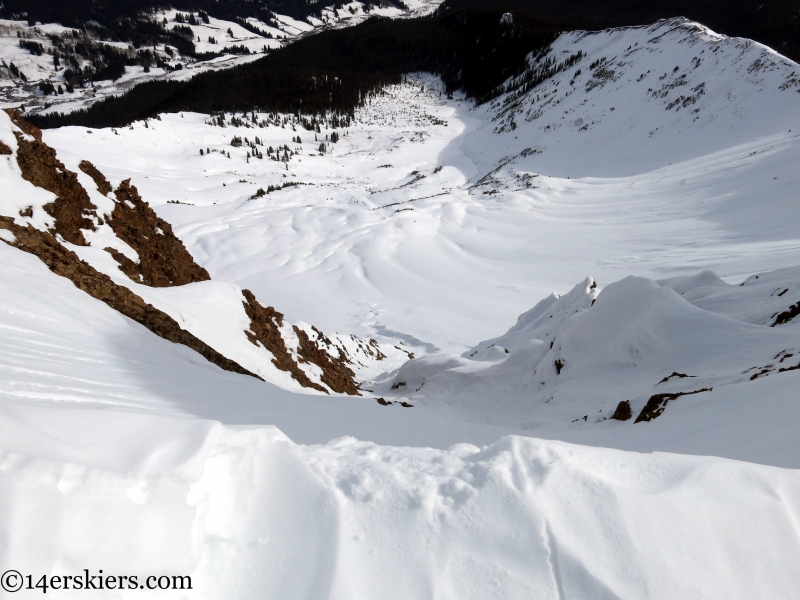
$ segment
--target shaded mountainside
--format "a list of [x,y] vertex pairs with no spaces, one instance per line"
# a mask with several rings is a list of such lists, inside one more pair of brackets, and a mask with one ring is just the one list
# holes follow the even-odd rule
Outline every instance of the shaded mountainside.
[[123,96],[98,102],[87,110],[64,115],[35,116],[31,119],[42,128],[67,125],[120,126],[164,112],[189,111],[203,112],[260,110],[309,114],[329,112],[351,113],[385,85],[398,83],[402,74],[417,71],[433,72],[441,76],[449,93],[462,89],[470,98],[488,99],[507,78],[524,70],[528,53],[545,50],[564,25],[523,11],[511,19],[503,18],[504,10],[493,8],[461,11],[443,10],[432,16],[405,20],[373,18],[355,27],[325,32],[302,39],[255,62],[217,73],[204,73],[187,82],[150,82],[139,85]]
[[[753,39],[777,49],[791,58],[800,56],[800,25],[797,18],[800,7],[799,0],[660,0],[645,2],[634,0],[615,0],[600,3],[589,0],[446,0],[445,9],[453,11],[474,10],[497,10],[531,14],[562,22],[565,30],[580,28],[600,29],[611,27],[649,24],[659,19],[681,16],[700,22],[723,34]],[[267,23],[273,16],[273,11],[299,19],[318,14],[329,3],[297,0],[226,0],[222,2],[211,0],[125,0],[113,2],[95,2],[91,0],[80,0],[67,3],[50,0],[6,0],[0,7],[0,18],[24,18],[33,24],[37,21],[44,23],[55,22],[82,29],[91,20],[116,35],[122,41],[135,41],[141,15],[156,9],[171,8],[204,14],[227,20],[241,20],[251,16]],[[402,0],[383,1],[366,4],[405,6]],[[335,8],[341,8],[342,2],[333,2]]]
[[800,41],[795,18],[800,5],[739,2],[722,10],[717,2],[684,3],[676,0],[650,4],[626,2],[586,6],[581,2],[452,0],[442,5],[433,15],[415,19],[397,20],[375,17],[355,27],[324,32],[306,38],[256,62],[224,72],[202,74],[187,82],[150,82],[139,85],[124,96],[100,101],[85,112],[34,117],[40,127],[79,125],[95,127],[119,126],[163,112],[190,111],[204,112],[260,110],[311,114],[334,111],[350,113],[384,85],[396,83],[402,74],[421,70],[441,76],[448,92],[461,91],[479,103],[496,96],[503,81],[524,71],[529,53],[542,53],[562,31],[637,25],[680,15],[696,20],[723,34],[748,37],[779,49],[789,57],[800,57]]
[[[16,162],[18,176],[44,192],[36,198],[30,193],[24,200],[34,202],[14,214],[13,203],[3,207],[4,215],[0,215],[0,228],[7,231],[2,240],[15,247],[38,257],[56,274],[71,280],[78,288],[165,339],[191,348],[222,369],[263,379],[270,374],[264,371],[265,359],[300,385],[325,393],[333,392],[360,395],[351,366],[356,358],[380,360],[385,356],[367,345],[368,351],[348,352],[346,344],[332,344],[330,339],[321,334],[313,338],[296,326],[283,325],[283,316],[271,307],[263,308],[249,290],[230,289],[233,303],[247,320],[248,328],[239,331],[209,332],[206,327],[219,328],[218,324],[185,329],[178,321],[181,311],[171,315],[170,298],[145,293],[149,289],[210,282],[207,271],[197,264],[167,223],[158,217],[128,180],[122,181],[112,195],[113,186],[99,170],[87,161],[81,161],[79,169],[98,189],[85,188],[78,173],[72,171],[59,161],[54,150],[42,141],[41,131],[23,119],[18,111],[6,110],[4,130],[14,135],[3,142],[9,168]],[[241,352],[241,344],[255,346],[256,359]],[[120,265],[115,274],[112,262],[103,259],[103,249]],[[25,196],[16,189],[10,193],[17,200]],[[230,348],[234,349],[237,360],[229,359]],[[240,356],[249,360],[248,367],[242,366]],[[133,283],[123,283],[119,271]],[[231,337],[240,339],[241,343],[231,342]],[[158,298],[155,304],[146,300]]]

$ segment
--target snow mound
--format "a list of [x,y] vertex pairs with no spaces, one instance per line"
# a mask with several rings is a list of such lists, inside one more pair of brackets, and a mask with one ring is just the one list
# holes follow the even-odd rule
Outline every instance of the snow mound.
[[[532,427],[573,423],[602,423],[610,418],[648,420],[658,417],[669,403],[679,397],[747,383],[760,377],[797,369],[798,342],[793,327],[766,327],[739,321],[693,305],[672,289],[645,278],[629,277],[606,287],[600,294],[594,279],[588,278],[563,297],[550,296],[525,313],[505,335],[481,343],[456,361],[446,355],[410,361],[396,373],[392,390],[381,390],[403,396],[418,405],[433,407],[445,405],[466,408],[475,419]],[[691,279],[715,290],[729,290],[729,286],[708,272]],[[745,294],[740,303],[760,306],[760,298]],[[627,402],[632,412],[626,415],[615,414],[620,403]],[[775,274],[763,276],[774,288]],[[414,382],[406,388],[397,384]]]
[[[639,454],[510,436],[482,449],[465,443],[445,450],[386,447],[345,437],[321,446],[297,446],[274,427],[233,429],[206,421],[88,411],[59,421],[76,429],[53,432],[53,416],[37,415],[43,429],[34,441],[20,432],[4,437],[0,489],[13,520],[7,521],[5,563],[27,572],[69,574],[87,568],[143,578],[152,573],[190,575],[193,591],[188,598],[435,598],[669,598],[701,595],[708,598],[791,597],[800,589],[800,576],[794,567],[799,550],[793,524],[800,516],[800,476],[797,472],[714,458],[661,454]],[[126,590],[96,597],[132,597],[140,592]],[[86,436],[86,418],[104,427]],[[20,424],[2,415],[2,425]]]
[[696,276],[665,279],[658,282],[662,287],[672,288],[688,301],[701,308],[747,322],[762,325],[776,325],[800,322],[795,318],[800,312],[800,267],[791,267],[770,272],[754,274],[738,285],[727,284],[710,271],[704,271]]

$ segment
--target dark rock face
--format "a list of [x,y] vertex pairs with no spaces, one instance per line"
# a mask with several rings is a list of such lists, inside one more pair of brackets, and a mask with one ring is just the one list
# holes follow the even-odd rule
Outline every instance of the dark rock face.
[[283,315],[273,308],[260,305],[251,291],[244,288],[243,293],[245,300],[243,304],[247,315],[251,321],[251,330],[244,332],[250,342],[257,346],[262,346],[272,353],[274,357],[272,361],[277,368],[288,373],[304,387],[311,388],[328,393],[322,386],[310,380],[304,371],[300,369],[292,357],[279,330],[283,323]]
[[12,151],[10,147],[6,144],[4,142],[0,141],[0,155],[11,155]]
[[686,392],[668,393],[656,394],[651,397],[636,419],[634,423],[638,423],[644,421],[649,421],[654,419],[661,415],[664,411],[668,402],[676,399],[681,396],[695,394],[712,390],[714,388],[703,388],[698,390]]
[[311,380],[298,364],[304,362],[317,365],[322,371],[321,381],[335,392],[360,396],[353,371],[346,365],[346,359],[339,351],[339,357],[333,357],[320,345],[319,340],[325,338],[316,329],[318,340],[310,340],[306,332],[294,326],[293,329],[299,340],[298,361],[293,358],[279,330],[283,323],[283,315],[272,307],[265,307],[260,305],[251,291],[244,289],[243,293],[245,300],[243,304],[247,315],[251,321],[250,331],[244,331],[248,338],[254,345],[260,345],[270,351],[274,357],[272,362],[279,369],[287,372],[304,387],[308,387],[328,393],[325,388]]
[[772,325],[772,327],[790,322],[792,320],[800,314],[800,302],[799,302],[789,307],[790,308],[785,311],[778,314],[775,321]]
[[[335,392],[353,395],[360,395],[355,380],[355,373],[347,366],[345,357],[341,354],[335,358],[310,339],[306,332],[295,326],[293,328],[300,341],[298,353],[303,360],[315,364],[321,368],[323,372],[321,380]],[[320,338],[321,333],[316,331]]]
[[182,329],[174,319],[146,302],[127,288],[116,284],[108,276],[97,271],[92,267],[79,259],[77,255],[60,244],[51,233],[36,229],[29,225],[25,227],[15,224],[12,217],[0,217],[0,228],[6,229],[12,232],[17,240],[12,245],[36,256],[56,274],[71,280],[76,287],[147,328],[148,330],[169,341],[187,346],[224,370],[255,377],[257,376],[221,354],[188,332]]
[[154,287],[165,287],[209,280],[210,276],[204,268],[196,264],[193,258],[184,245],[174,234],[170,225],[158,217],[149,205],[141,198],[136,187],[130,184],[130,180],[124,180],[115,192],[117,202],[108,223],[118,237],[129,245],[139,254],[140,260],[137,264],[118,252],[112,252],[122,271],[134,281]]
[[84,160],[79,164],[79,168],[93,179],[96,185],[98,190],[101,194],[106,195],[112,191],[112,187],[103,174],[89,161]]
[[52,233],[59,234],[66,240],[77,245],[87,245],[81,229],[96,230],[92,217],[96,217],[96,207],[92,204],[86,191],[80,184],[75,173],[68,170],[57,158],[54,150],[41,141],[41,131],[25,121],[17,110],[5,109],[13,123],[26,134],[33,137],[32,142],[18,132],[14,132],[19,145],[17,159],[23,178],[35,185],[53,193],[57,196],[55,201],[44,206],[45,211],[56,220]]
[[629,401],[625,400],[620,402],[611,418],[617,420],[624,421],[628,420],[632,418],[632,412],[631,407]]

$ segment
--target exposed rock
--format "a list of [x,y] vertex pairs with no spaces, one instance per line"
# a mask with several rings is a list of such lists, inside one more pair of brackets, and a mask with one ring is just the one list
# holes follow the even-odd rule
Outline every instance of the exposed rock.
[[[311,340],[306,332],[295,326],[293,328],[300,341],[298,352],[299,356],[307,362],[315,364],[321,368],[323,372],[320,380],[335,392],[353,395],[360,395],[355,380],[355,373],[346,365],[346,359],[340,349],[338,357],[334,358],[325,350]],[[318,338],[324,339],[323,335],[315,328]]]
[[112,191],[112,186],[101,172],[89,161],[84,160],[78,165],[81,170],[92,178],[96,185],[98,190],[101,194],[106,195]]
[[619,402],[619,403],[614,413],[610,418],[623,421],[629,420],[632,416],[632,412],[630,402],[626,400]]
[[57,196],[56,200],[44,206],[45,211],[55,219],[55,226],[51,232],[60,235],[66,240],[77,245],[87,245],[81,229],[96,230],[92,217],[96,217],[96,207],[92,204],[86,191],[80,184],[75,173],[68,170],[57,158],[54,150],[41,141],[41,131],[23,119],[19,110],[5,109],[14,124],[26,134],[33,137],[33,142],[15,130],[18,143],[17,161],[22,172],[23,178],[35,185],[53,193]]
[[693,378],[697,376],[686,375],[688,374],[676,372],[675,371],[670,375],[665,377],[656,384],[657,385],[667,382],[672,378],[674,377],[681,378]]
[[142,325],[155,334],[169,341],[187,346],[224,370],[259,378],[235,362],[227,358],[190,333],[182,329],[178,323],[168,315],[149,304],[126,287],[115,284],[110,278],[79,259],[75,253],[67,249],[50,233],[36,229],[30,225],[23,227],[14,223],[13,218],[0,216],[0,228],[6,229],[12,232],[16,239],[12,245],[36,256],[56,274],[71,280],[75,286],[114,309]]
[[12,151],[10,147],[2,141],[0,141],[0,155],[11,155]]
[[638,423],[642,421],[649,421],[654,419],[661,415],[664,411],[668,402],[681,396],[695,394],[712,390],[714,388],[704,388],[697,390],[688,392],[668,393],[656,394],[651,397],[636,419],[634,423]]
[[24,119],[21,112],[17,109],[5,108],[7,109],[3,109],[9,116],[13,123],[26,134],[35,138],[36,140],[41,141],[42,137],[41,130]]
[[800,314],[800,302],[799,302],[789,307],[789,309],[777,315],[776,319],[772,326],[773,327],[777,325],[784,324],[789,322]]
[[272,353],[274,357],[272,361],[277,368],[289,373],[301,386],[315,389],[324,392],[328,393],[322,386],[310,380],[304,371],[300,369],[292,357],[279,330],[283,323],[283,315],[271,307],[263,307],[256,299],[251,290],[243,289],[244,300],[243,304],[247,315],[251,321],[250,331],[244,331],[250,342],[257,346],[260,345]]
[[120,265],[120,269],[134,281],[154,287],[165,287],[209,280],[210,276],[204,268],[196,264],[193,258],[184,245],[174,234],[170,225],[158,217],[149,205],[141,198],[136,187],[130,184],[130,180],[124,180],[115,192],[117,203],[108,223],[119,238],[124,241],[138,253],[140,259],[138,264],[118,252],[110,252]]

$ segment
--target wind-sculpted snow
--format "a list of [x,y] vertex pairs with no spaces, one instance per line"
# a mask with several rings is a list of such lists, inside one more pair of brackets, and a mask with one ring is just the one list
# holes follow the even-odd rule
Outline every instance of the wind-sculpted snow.
[[[5,563],[26,571],[67,573],[90,565],[107,573],[181,573],[192,577],[191,598],[442,598],[666,598],[700,596],[710,598],[794,597],[800,586],[796,565],[800,549],[794,523],[800,516],[800,476],[797,472],[708,457],[632,453],[510,436],[484,448],[463,444],[444,450],[382,446],[345,437],[320,446],[297,446],[274,427],[231,429],[212,422],[97,411],[55,411],[5,414],[0,484],[7,510]],[[139,590],[114,597],[142,595]]]
[[[261,127],[269,115],[241,115],[242,127],[215,127],[207,117],[184,113],[113,131],[72,128],[45,131],[45,138],[61,155],[90,160],[116,182],[129,177],[215,279],[237,284],[285,311],[288,319],[308,321],[323,329],[372,338],[385,331],[394,332],[418,356],[435,348],[455,355],[508,327],[508,320],[555,290],[566,290],[588,273],[606,284],[632,274],[658,280],[712,269],[726,281],[741,281],[751,274],[798,265],[798,204],[792,200],[800,180],[795,166],[800,159],[800,96],[789,83],[800,67],[757,43],[719,36],[696,24],[674,19],[650,26],[592,33],[566,33],[552,45],[554,60],[584,52],[582,60],[505,106],[505,96],[478,108],[444,96],[440,81],[423,75],[387,89],[356,114],[356,122],[344,131],[323,123],[319,134],[287,120]],[[259,140],[258,150],[288,146],[294,154],[288,162],[246,157],[251,146],[231,147],[233,136]],[[691,107],[666,109],[673,100],[704,81],[707,92]],[[615,79],[587,90],[587,84],[600,69],[615,70]],[[685,75],[686,84],[668,89],[662,99],[647,92]],[[269,185],[280,190],[249,200]],[[501,130],[513,115],[518,128]],[[334,131],[341,135],[338,142],[325,141]],[[594,125],[575,126],[579,118]],[[538,119],[525,116],[535,107]],[[282,187],[287,181],[306,185]]]
[[[613,416],[620,402],[627,402],[635,416],[658,400],[660,409],[679,397],[747,383],[762,376],[775,375],[800,368],[798,341],[794,326],[770,327],[750,324],[695,307],[671,289],[642,278],[629,277],[606,287],[598,295],[596,284],[590,277],[562,298],[551,296],[519,317],[517,324],[502,336],[483,342],[458,358],[442,354],[413,360],[399,369],[392,379],[375,385],[376,392],[398,396],[417,405],[449,405],[464,409],[475,419],[523,427],[562,426],[569,422],[602,423]],[[746,287],[734,287],[742,298],[730,291],[727,306],[758,308],[762,302]],[[775,280],[774,274],[761,274],[758,279]]]
[[705,271],[695,276],[674,278],[658,281],[661,286],[671,288],[682,295],[686,300],[699,307],[750,323],[773,326],[791,322],[797,323],[792,315],[792,308],[800,303],[800,268],[794,267],[753,275],[748,278],[737,286],[726,283],[710,271]]

